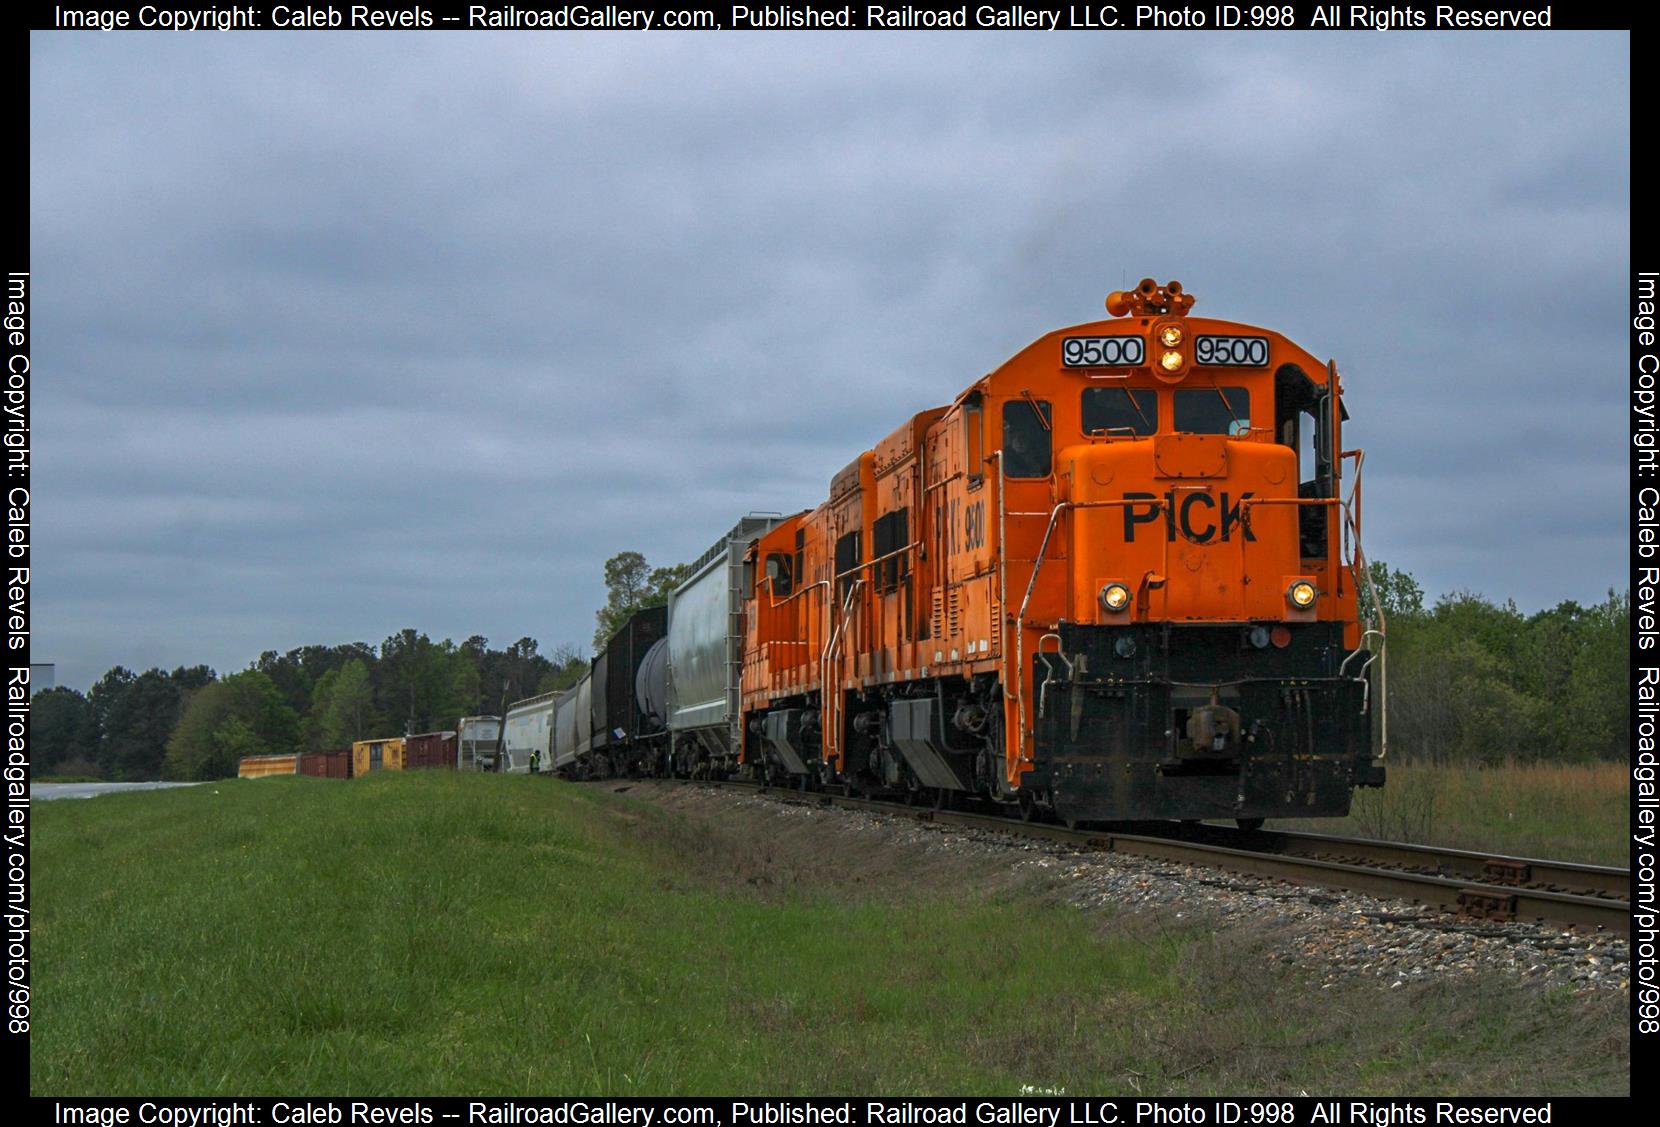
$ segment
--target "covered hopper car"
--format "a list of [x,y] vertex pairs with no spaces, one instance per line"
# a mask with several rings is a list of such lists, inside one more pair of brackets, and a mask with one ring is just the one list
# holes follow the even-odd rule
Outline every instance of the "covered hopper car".
[[531,751],[539,751],[540,770],[572,778],[593,778],[642,773],[665,761],[668,735],[663,708],[665,664],[661,659],[666,643],[668,608],[660,606],[638,610],[609,639],[573,687],[518,702],[508,709],[502,758],[507,770],[527,770]]

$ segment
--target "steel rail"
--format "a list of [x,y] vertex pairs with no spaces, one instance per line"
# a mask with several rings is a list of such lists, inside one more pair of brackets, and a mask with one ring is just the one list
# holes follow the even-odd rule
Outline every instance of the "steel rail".
[[[1504,855],[1480,851],[1297,831],[1267,830],[1248,835],[1259,840],[1244,847],[1333,860],[1358,859],[1368,864],[1410,868],[1452,878],[1528,887],[1629,901],[1631,890],[1631,870],[1617,867]],[[1240,832],[1224,827],[1211,827],[1231,836]]]

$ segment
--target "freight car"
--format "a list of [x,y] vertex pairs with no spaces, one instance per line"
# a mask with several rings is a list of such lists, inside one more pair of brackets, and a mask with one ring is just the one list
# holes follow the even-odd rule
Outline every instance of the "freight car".
[[670,594],[666,661],[666,685],[669,771],[692,777],[728,774],[737,767],[743,746],[740,695],[744,650],[745,598],[750,586],[745,561],[755,540],[779,523],[781,515],[750,513],[692,563],[690,576]]
[[238,773],[239,778],[259,778],[295,774],[297,757],[291,753],[286,755],[268,755],[244,757],[239,760]]
[[360,777],[379,770],[404,770],[405,741],[403,737],[355,741],[352,746],[352,776]]
[[458,759],[458,737],[455,731],[440,731],[406,736],[404,767],[409,770],[425,768],[455,769]]
[[[684,585],[671,603],[669,631],[670,731],[715,773],[740,760],[753,775],[949,802],[968,793],[1064,822],[1232,818],[1253,827],[1267,817],[1345,815],[1354,786],[1382,785],[1383,767],[1372,758],[1371,680],[1382,645],[1382,622],[1359,549],[1359,452],[1342,449],[1342,387],[1336,368],[1265,327],[1189,316],[1193,296],[1149,280],[1107,299],[1109,318],[1047,333],[942,407],[919,413],[835,475],[822,505],[724,540],[703,559],[719,572],[706,588]],[[742,660],[741,709],[724,676]],[[1354,464],[1346,498],[1344,462]]]
[[457,722],[456,769],[461,770],[492,770],[500,738],[501,718],[493,715],[463,716]]
[[591,749],[592,737],[592,685],[590,672],[560,698],[554,719],[552,734],[552,755],[545,760],[544,770],[556,770],[572,776],[587,773],[582,770]]
[[602,778],[617,774],[636,774],[666,746],[666,729],[660,716],[643,710],[643,702],[661,698],[641,691],[642,670],[648,667],[648,658],[664,644],[668,620],[668,608],[656,607],[637,611],[607,641],[586,672],[558,706],[554,724],[552,754],[546,757],[551,769],[569,778]]
[[592,689],[591,698],[592,732],[590,773],[600,777],[637,773],[666,729],[641,712],[639,686],[640,669],[653,649],[667,638],[668,607],[661,606],[636,611],[609,639],[592,664]]
[[528,772],[532,752],[539,752],[541,771],[579,779],[666,772],[669,761],[667,638],[670,608],[662,606],[638,610],[608,640],[573,687],[516,702],[508,710],[497,758],[506,771]]
[[492,767],[495,771],[505,773],[528,773],[531,769],[533,756],[538,757],[540,770],[551,770],[551,739],[555,721],[555,710],[565,693],[550,691],[512,704],[508,709],[501,726],[500,742]]
[[311,776],[343,779],[351,777],[352,765],[352,752],[350,748],[344,748],[313,752],[300,753],[297,773]]
[[239,760],[239,777],[250,778],[300,774],[318,777],[349,778],[351,774],[351,749],[340,749],[331,751],[245,757]]

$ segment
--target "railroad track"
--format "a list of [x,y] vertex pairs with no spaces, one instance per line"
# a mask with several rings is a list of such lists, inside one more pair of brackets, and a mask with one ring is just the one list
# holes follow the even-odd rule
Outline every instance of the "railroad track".
[[1099,850],[1200,865],[1300,884],[1351,890],[1479,920],[1536,922],[1629,936],[1631,926],[1630,873],[1627,869],[1496,855],[1474,851],[1299,832],[1267,831],[1244,832],[1215,826],[1181,827],[1133,832],[1078,829],[966,810],[922,809],[891,802],[819,792],[787,791],[737,779],[699,784],[719,788],[739,788],[774,794],[789,802],[869,810],[940,824],[958,825],[1066,843],[1084,850]]

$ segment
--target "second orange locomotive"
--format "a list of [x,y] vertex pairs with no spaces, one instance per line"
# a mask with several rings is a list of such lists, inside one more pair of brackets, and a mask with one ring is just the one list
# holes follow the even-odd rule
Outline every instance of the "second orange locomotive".
[[1356,484],[1344,499],[1344,464],[1361,456],[1341,449],[1341,386],[1335,369],[1270,329],[1189,315],[1192,295],[1148,280],[1107,300],[1111,318],[1045,334],[945,406],[918,414],[835,476],[824,504],[778,523],[748,550],[740,760],[760,775],[933,798],[972,792],[1069,821],[1234,818],[1249,826],[1267,817],[1343,815],[1355,785],[1381,785],[1384,770],[1372,757],[1370,681],[1382,635],[1362,622]]

